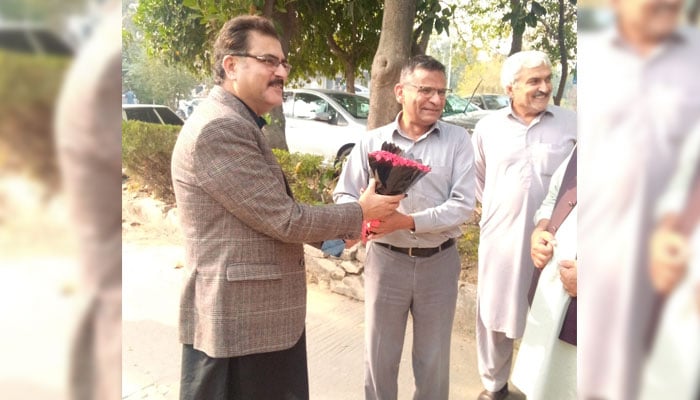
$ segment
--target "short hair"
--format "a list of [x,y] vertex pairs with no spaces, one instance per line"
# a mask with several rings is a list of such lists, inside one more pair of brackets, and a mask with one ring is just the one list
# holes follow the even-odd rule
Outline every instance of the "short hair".
[[248,39],[250,31],[255,31],[265,36],[269,36],[280,40],[277,32],[272,22],[268,19],[260,16],[245,15],[233,18],[225,23],[217,35],[214,45],[214,62],[212,67],[216,84],[220,84],[224,81],[226,73],[222,64],[224,56],[236,53],[246,53],[249,47]]
[[552,66],[551,63],[547,55],[540,51],[532,50],[530,51],[522,51],[514,54],[507,58],[504,63],[501,70],[501,84],[504,90],[515,82],[517,74],[524,68],[535,68],[544,65],[548,66],[551,70]]
[[446,75],[446,70],[444,65],[434,58],[430,56],[426,55],[418,55],[408,59],[402,68],[400,77],[400,81],[403,82],[407,76],[411,74],[417,69],[422,69],[430,71],[438,71],[445,75]]

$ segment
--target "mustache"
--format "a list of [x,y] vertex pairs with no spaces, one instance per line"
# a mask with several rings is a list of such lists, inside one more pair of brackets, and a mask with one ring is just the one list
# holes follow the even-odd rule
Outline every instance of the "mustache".
[[550,92],[538,91],[535,94],[535,96],[543,95],[544,96],[549,96],[550,94]]
[[268,85],[269,86],[279,85],[284,86],[284,80],[280,78],[278,78],[270,81]]

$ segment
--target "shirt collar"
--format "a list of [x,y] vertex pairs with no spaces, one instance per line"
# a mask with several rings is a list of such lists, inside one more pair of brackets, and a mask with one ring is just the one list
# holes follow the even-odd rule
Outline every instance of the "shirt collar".
[[232,95],[244,105],[251,115],[258,126],[260,128],[262,128],[267,123],[265,119],[260,116],[257,115],[242,99],[237,96],[232,94]]
[[[400,111],[397,115],[393,123],[392,122],[393,128],[393,132],[397,133],[406,138],[410,139],[410,136],[403,131],[400,126],[399,121],[403,115],[403,111]],[[441,121],[438,119],[419,139],[419,140],[433,133],[439,135],[440,131],[440,125]]]
[[[514,111],[512,107],[512,102],[511,100],[510,106],[504,108],[504,110],[506,110],[508,116],[513,118],[519,121],[523,121],[522,120]],[[552,110],[552,106],[550,103],[544,111],[537,116],[536,115],[535,120],[538,120],[542,118],[542,116],[546,115],[550,115],[550,116],[554,114]]]

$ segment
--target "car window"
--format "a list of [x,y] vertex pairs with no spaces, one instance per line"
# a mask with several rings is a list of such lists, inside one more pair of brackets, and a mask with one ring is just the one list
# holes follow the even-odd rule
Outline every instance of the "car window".
[[463,112],[467,106],[467,100],[460,97],[456,95],[448,95],[446,98],[445,106],[443,110],[443,115],[446,116],[455,114]]
[[480,111],[481,109],[479,107],[472,103],[469,103],[468,107],[467,105],[467,112],[469,112]]
[[484,107],[480,97],[475,96],[470,99],[470,103],[473,104],[482,109],[484,109]]
[[369,99],[365,97],[361,96],[343,93],[330,93],[329,96],[330,97],[351,115],[355,118],[360,119],[367,119],[369,112]]
[[486,104],[486,108],[494,110],[498,109],[503,108],[509,105],[509,99],[507,96],[493,95],[488,96],[483,96]]
[[157,108],[157,111],[160,116],[165,124],[176,125],[183,125],[182,119],[176,115],[173,111],[167,108]]
[[6,28],[0,27],[0,48],[18,52],[29,53],[44,53],[67,56],[71,56],[73,52],[70,47],[54,34],[50,31],[36,28]]
[[150,123],[161,124],[160,120],[153,109],[154,108],[148,107],[144,107],[142,108],[130,108],[124,109],[128,120],[135,120]]
[[326,112],[328,109],[328,104],[326,101],[315,95],[306,93],[296,93],[293,104],[292,115],[297,118],[314,119],[318,113]]
[[292,117],[293,113],[294,97],[294,93],[292,92],[284,92],[283,95],[283,113],[285,117]]

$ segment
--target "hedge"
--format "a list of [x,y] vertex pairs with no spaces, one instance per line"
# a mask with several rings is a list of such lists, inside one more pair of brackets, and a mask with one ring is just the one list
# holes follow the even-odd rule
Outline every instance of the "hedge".
[[[129,176],[156,197],[170,204],[175,203],[171,180],[170,163],[172,152],[180,127],[150,124],[136,121],[127,121],[122,124],[122,150],[123,164]],[[336,184],[339,173],[339,167],[329,166],[323,163],[323,157],[308,154],[290,153],[284,150],[272,149],[285,174],[296,200],[302,203],[313,204],[332,203],[332,191]],[[466,270],[471,270],[475,274],[479,237],[478,221],[480,206],[477,206],[477,211],[470,222],[463,226],[463,235],[459,238],[457,246],[459,251],[463,270],[462,279],[466,277]]]
[[170,204],[175,203],[171,174],[171,162],[172,152],[181,126],[152,124],[139,121],[123,121],[122,126],[122,164],[128,176],[156,197]]
[[59,174],[57,166],[53,134],[53,118],[55,103],[63,81],[63,77],[72,59],[62,56],[29,54],[0,50],[0,64],[2,68],[0,75],[0,169],[24,173],[46,184],[49,189],[56,189],[59,184]]

